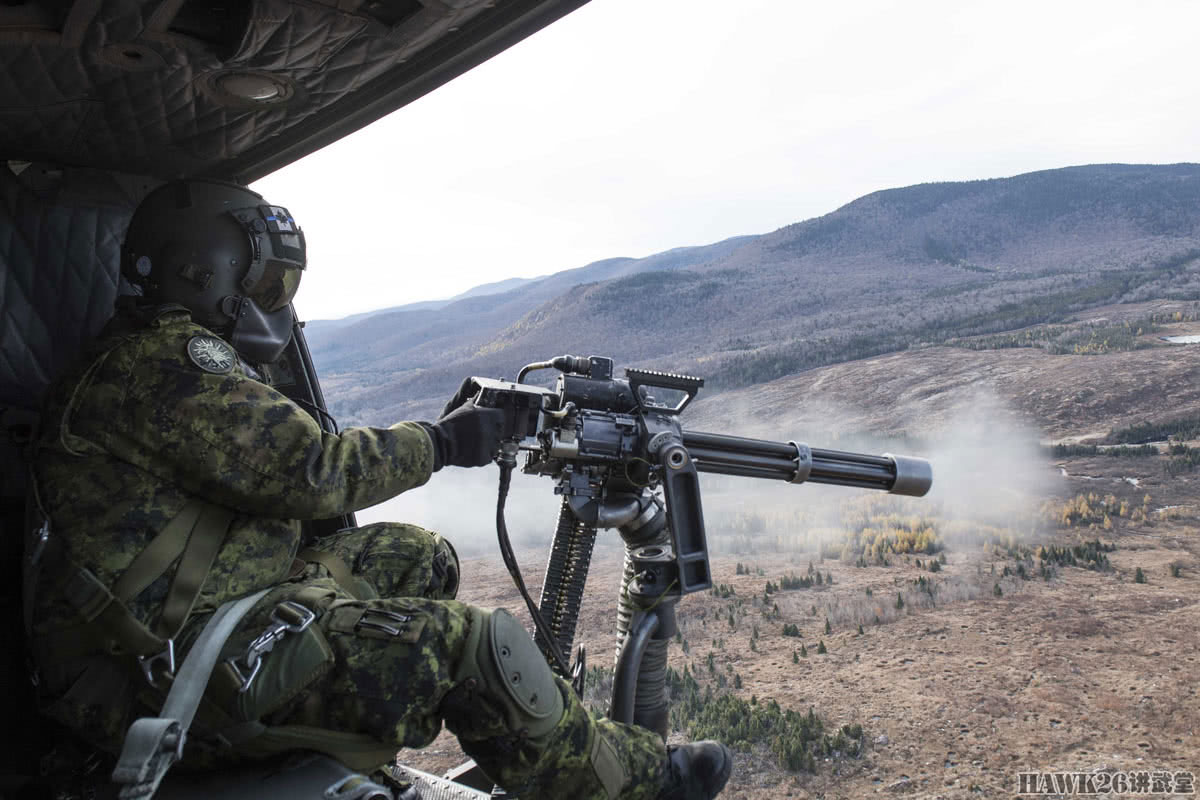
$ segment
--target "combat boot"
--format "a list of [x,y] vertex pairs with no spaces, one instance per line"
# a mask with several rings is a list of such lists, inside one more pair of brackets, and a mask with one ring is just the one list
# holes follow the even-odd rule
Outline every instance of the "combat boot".
[[668,747],[668,766],[665,785],[655,800],[711,800],[719,794],[730,776],[732,768],[732,754],[723,744],[713,741],[703,741],[688,744]]

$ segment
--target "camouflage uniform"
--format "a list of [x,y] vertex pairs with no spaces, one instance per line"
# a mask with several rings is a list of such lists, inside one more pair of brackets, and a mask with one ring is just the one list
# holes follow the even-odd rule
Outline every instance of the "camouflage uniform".
[[[493,780],[510,789],[577,797],[654,797],[664,780],[665,747],[654,733],[589,716],[564,682],[556,681],[565,711],[553,728],[532,736],[515,726],[488,681],[468,673],[469,656],[494,613],[456,601],[458,561],[442,537],[414,526],[379,524],[328,537],[317,552],[301,550],[300,519],[329,518],[383,501],[429,480],[433,464],[432,442],[421,424],[403,422],[388,428],[353,428],[336,435],[322,432],[308,413],[251,375],[235,357],[227,369],[202,369],[188,354],[189,341],[214,336],[178,307],[167,307],[145,321],[114,325],[81,365],[55,387],[48,399],[34,468],[42,505],[72,561],[112,588],[152,539],[196,497],[234,513],[176,646],[184,652],[217,605],[266,587],[274,587],[240,625],[222,655],[237,655],[266,625],[278,602],[294,598],[321,614],[310,635],[287,637],[264,660],[264,670],[246,694],[211,681],[189,749],[212,757],[283,749],[289,731],[365,734],[364,757],[379,762],[398,748],[428,745],[444,721]],[[47,712],[109,751],[118,749],[129,719],[153,710],[163,695],[149,689],[129,656],[92,646],[65,657],[56,643],[93,636],[64,597],[61,580],[49,573],[40,580],[35,608],[35,651],[52,704]],[[170,569],[128,601],[128,610],[148,627],[160,621],[173,576]],[[220,732],[236,748],[202,747],[206,733]],[[353,574],[337,577],[327,564],[343,564]]]

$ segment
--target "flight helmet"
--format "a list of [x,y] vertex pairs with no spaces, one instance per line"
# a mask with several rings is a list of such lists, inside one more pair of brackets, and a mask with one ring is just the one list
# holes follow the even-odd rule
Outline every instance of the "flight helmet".
[[291,304],[307,261],[304,234],[286,209],[268,204],[262,196],[238,184],[212,180],[190,180],[167,183],[148,194],[133,215],[122,249],[122,274],[150,300],[160,304],[179,304],[189,309],[195,321],[219,334],[246,358],[257,363],[270,363],[278,357],[291,339],[293,320]]

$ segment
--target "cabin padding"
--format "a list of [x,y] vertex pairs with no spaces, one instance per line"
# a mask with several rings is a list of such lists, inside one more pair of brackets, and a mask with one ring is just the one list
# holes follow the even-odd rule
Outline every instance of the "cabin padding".
[[148,182],[95,170],[50,168],[39,164],[15,165],[0,167],[0,256],[0,337],[5,342],[0,352],[0,408],[35,410],[47,387],[68,366],[111,316],[118,291],[120,247],[131,214]]

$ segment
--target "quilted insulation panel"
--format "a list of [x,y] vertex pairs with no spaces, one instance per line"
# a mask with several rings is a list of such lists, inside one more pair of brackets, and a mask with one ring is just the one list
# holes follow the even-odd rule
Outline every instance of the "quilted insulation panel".
[[76,358],[82,346],[95,335],[111,315],[118,290],[120,245],[134,207],[150,183],[101,171],[53,169],[34,164],[15,174],[9,167],[0,167],[0,407],[35,409],[49,383]]
[[[298,137],[345,123],[346,112],[385,93],[390,83],[428,74],[455,57],[452,44],[466,36],[474,42],[516,26],[531,15],[555,16],[582,2],[555,0],[17,0],[0,4],[0,151],[8,158],[83,166],[166,178],[203,174],[250,180],[259,176],[243,162],[236,173],[221,170],[251,148],[294,145]],[[495,50],[476,55],[475,64]],[[522,35],[549,21],[545,18]]]

